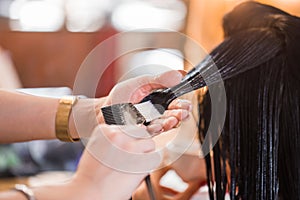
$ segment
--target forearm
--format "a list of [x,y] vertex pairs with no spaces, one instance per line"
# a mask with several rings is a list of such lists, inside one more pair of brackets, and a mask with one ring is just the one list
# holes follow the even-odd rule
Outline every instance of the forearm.
[[[6,143],[44,139],[56,139],[55,128],[55,118],[59,101],[59,99],[34,96],[10,91],[0,90],[0,143]],[[69,126],[70,133],[73,138],[78,138],[77,127],[81,128],[81,132],[88,134],[90,134],[96,125],[103,122],[100,112],[100,108],[105,101],[105,97],[100,99],[79,99],[77,103],[74,106],[70,115]],[[77,116],[74,121],[73,114]]]
[[88,191],[84,191],[88,188],[83,185],[79,183],[67,182],[69,183],[65,183],[54,185],[50,185],[38,187],[32,189],[36,200],[64,200],[68,199],[77,200],[86,200],[90,199],[88,196]]
[[58,104],[58,99],[38,97],[30,95],[2,90],[0,90],[0,142],[3,143],[15,142],[32,140],[41,139],[55,139],[55,119],[56,111]]
[[105,98],[94,98],[96,99],[88,98],[81,98],[83,99],[78,99],[77,103],[73,106],[72,113],[71,112],[69,123],[70,133],[73,138],[87,137],[91,137],[90,136],[94,129],[98,124],[104,123],[104,120],[101,111],[101,107],[105,105]]
[[[90,199],[88,198],[87,197],[87,192],[82,190],[86,187],[79,187],[70,182],[66,183],[54,185],[41,186],[39,187],[31,188],[32,191],[36,200],[63,200],[68,199],[77,200],[81,200]],[[10,190],[6,191],[0,192],[0,200],[27,200],[27,198],[22,192],[15,190]]]
[[0,192],[0,200],[17,200],[15,199],[20,200],[26,200],[26,197],[20,192],[13,190],[8,191]]

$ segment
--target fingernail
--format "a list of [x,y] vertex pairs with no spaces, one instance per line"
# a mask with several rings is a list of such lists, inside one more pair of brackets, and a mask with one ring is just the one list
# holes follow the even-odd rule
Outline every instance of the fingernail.
[[161,131],[163,127],[162,126],[161,124],[150,124],[149,126],[148,124],[148,128],[147,126],[148,130],[150,130],[153,134],[153,132],[156,133]]
[[191,112],[193,107],[192,108],[192,104],[191,106],[190,104],[188,108],[189,112]]
[[181,119],[187,118],[189,115],[189,111],[185,110],[183,110],[182,113],[181,117],[183,118]]

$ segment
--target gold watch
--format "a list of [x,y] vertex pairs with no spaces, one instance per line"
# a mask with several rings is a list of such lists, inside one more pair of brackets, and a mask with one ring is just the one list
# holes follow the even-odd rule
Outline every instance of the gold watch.
[[80,140],[79,138],[72,138],[69,131],[69,120],[72,109],[72,107],[76,104],[78,97],[76,96],[65,96],[60,99],[56,114],[55,122],[55,126],[56,136],[59,140],[66,142],[76,142]]

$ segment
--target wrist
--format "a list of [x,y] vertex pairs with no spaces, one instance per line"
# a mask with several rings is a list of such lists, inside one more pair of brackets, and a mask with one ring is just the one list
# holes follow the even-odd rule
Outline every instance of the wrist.
[[73,106],[72,111],[70,115],[69,125],[69,129],[71,137],[76,138],[85,138],[90,137],[91,134],[96,126],[100,123],[104,123],[102,119],[102,114],[100,110],[102,106],[103,102],[103,100],[102,99],[92,98],[85,98],[81,99],[78,99],[76,104]]
[[105,104],[105,98],[76,98],[75,95],[70,99],[66,98],[62,98],[59,103],[56,115],[55,125],[57,138],[63,141],[77,141],[77,139],[89,137],[95,127],[99,124],[104,123],[104,119],[101,111],[101,107]]
[[15,199],[22,200],[27,200],[26,196],[24,196],[21,192],[14,190],[6,190],[8,191],[4,191],[0,192],[0,199],[3,200],[1,199],[6,200],[17,200]]
[[35,196],[32,189],[27,186],[23,184],[16,184],[13,190],[14,190],[22,194],[23,194],[24,198],[25,196],[27,200],[36,200]]

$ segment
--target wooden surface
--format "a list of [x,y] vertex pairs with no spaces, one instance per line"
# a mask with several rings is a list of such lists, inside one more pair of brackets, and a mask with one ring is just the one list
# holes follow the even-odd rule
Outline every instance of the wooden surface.
[[23,178],[19,177],[21,178],[10,178],[0,179],[0,191],[8,190],[14,187],[15,184],[26,184],[27,186],[28,182],[28,178]]

